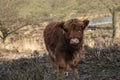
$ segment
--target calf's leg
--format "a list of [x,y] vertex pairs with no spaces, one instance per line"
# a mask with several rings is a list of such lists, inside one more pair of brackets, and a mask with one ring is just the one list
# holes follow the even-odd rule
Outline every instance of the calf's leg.
[[71,65],[71,67],[73,71],[74,76],[74,80],[78,80],[79,79],[78,66],[79,62],[75,62],[75,63]]
[[64,59],[60,59],[58,62],[59,70],[59,77],[63,79],[69,76],[68,75],[69,66],[65,61]]

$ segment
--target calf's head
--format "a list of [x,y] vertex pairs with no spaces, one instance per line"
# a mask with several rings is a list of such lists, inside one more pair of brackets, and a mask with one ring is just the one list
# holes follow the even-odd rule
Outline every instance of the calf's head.
[[68,41],[70,45],[74,45],[75,46],[79,44],[81,39],[83,38],[83,34],[84,30],[88,25],[89,24],[89,20],[86,20],[86,19],[82,21],[78,19],[71,19],[65,22],[62,22],[62,26],[61,24],[60,26],[62,29],[64,33],[65,37]]

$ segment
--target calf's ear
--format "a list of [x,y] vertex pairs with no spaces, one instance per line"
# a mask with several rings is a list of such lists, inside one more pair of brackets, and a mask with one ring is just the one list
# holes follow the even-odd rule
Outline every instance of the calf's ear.
[[58,22],[57,26],[63,29],[64,27],[64,22],[62,21],[63,22]]
[[84,20],[83,21],[84,25],[83,29],[84,29],[88,26],[89,22],[90,21],[86,19]]
[[61,28],[63,31],[63,33],[68,31],[67,30],[67,29],[64,28],[64,23],[66,22],[59,22],[57,26]]

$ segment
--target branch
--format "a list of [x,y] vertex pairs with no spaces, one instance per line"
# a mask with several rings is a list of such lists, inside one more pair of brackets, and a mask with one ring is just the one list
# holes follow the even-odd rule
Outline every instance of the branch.
[[119,6],[119,2],[117,2],[114,0],[111,1],[115,4],[113,5],[114,7]]
[[8,33],[9,34],[11,34],[22,28],[27,25],[27,23],[23,23],[23,24],[19,26],[19,27]]
[[99,0],[110,12],[112,15],[112,9],[101,0]]
[[3,38],[0,34],[0,38],[2,38],[3,40]]

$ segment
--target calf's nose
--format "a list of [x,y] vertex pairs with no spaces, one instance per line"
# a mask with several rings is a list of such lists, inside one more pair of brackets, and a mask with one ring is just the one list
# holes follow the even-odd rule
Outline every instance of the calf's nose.
[[70,40],[70,44],[74,44],[72,45],[77,44],[79,43],[79,39],[75,38],[74,38]]

